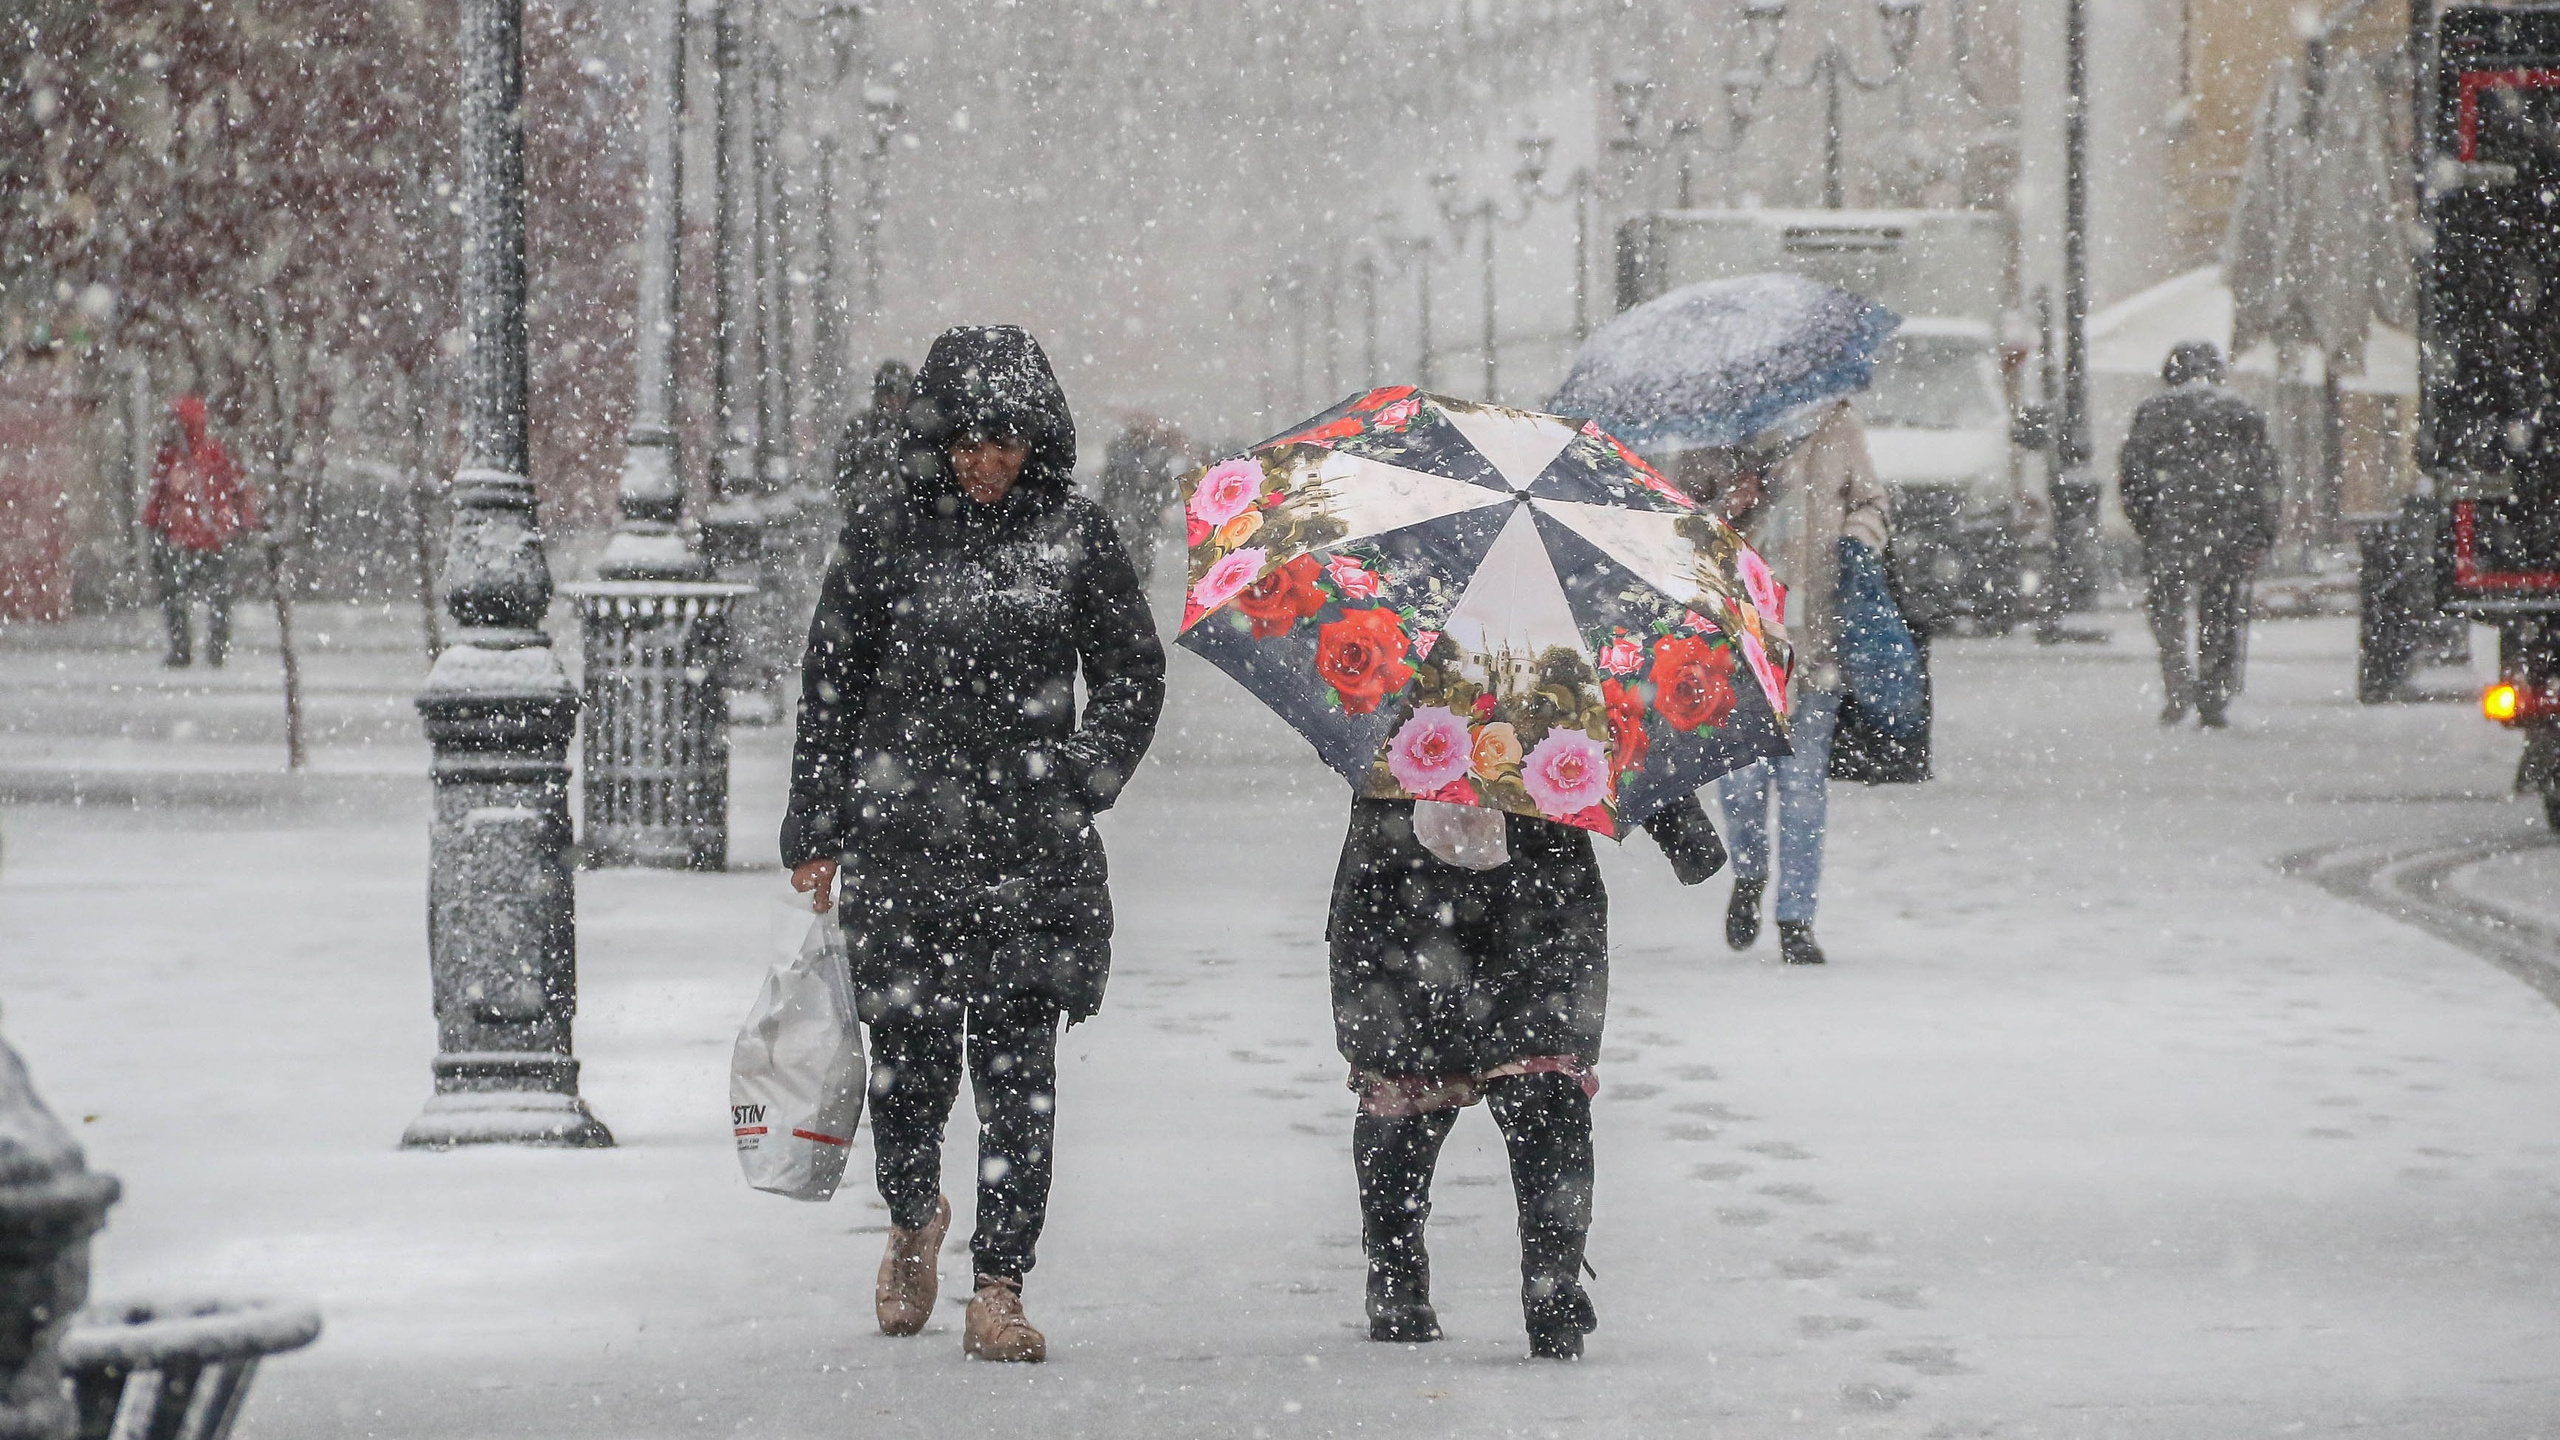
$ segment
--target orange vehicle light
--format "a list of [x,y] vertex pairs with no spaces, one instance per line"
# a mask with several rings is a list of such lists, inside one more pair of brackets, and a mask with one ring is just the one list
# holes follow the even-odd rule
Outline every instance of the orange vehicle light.
[[2519,715],[2521,698],[2518,686],[2499,682],[2484,689],[2481,703],[2484,716],[2491,721],[2506,722],[2514,720]]

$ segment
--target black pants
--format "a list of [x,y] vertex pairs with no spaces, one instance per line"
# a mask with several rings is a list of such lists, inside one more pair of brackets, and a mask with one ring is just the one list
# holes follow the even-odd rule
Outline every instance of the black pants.
[[197,551],[163,541],[155,545],[162,604],[169,645],[168,658],[174,665],[192,662],[191,610],[193,602],[201,598],[207,606],[206,656],[209,663],[218,667],[226,661],[230,640],[230,610],[235,592],[226,551]]
[[[1533,1317],[1554,1302],[1580,1303],[1579,1277],[1591,1215],[1595,1169],[1589,1099],[1573,1076],[1546,1073],[1498,1078],[1485,1085],[1486,1101],[1506,1141],[1519,1214],[1524,1305]],[[1450,1110],[1398,1118],[1361,1114],[1355,1121],[1354,1157],[1361,1190],[1364,1248],[1372,1268],[1402,1268],[1428,1286],[1423,1234],[1431,1206],[1430,1185],[1438,1156],[1459,1112]]]
[[967,1065],[979,1124],[978,1190],[972,1252],[977,1273],[1019,1280],[1033,1266],[1051,1181],[1058,1008],[1046,998],[1027,996],[987,1006],[894,1011],[871,1027],[870,1098],[879,1191],[898,1227],[914,1230],[930,1221],[940,1189],[943,1133],[956,1100],[963,1063],[964,1016]]
[[[2191,706],[2209,714],[2221,713],[2238,687],[2241,630],[2247,621],[2242,606],[2250,568],[2238,557],[2172,558],[2154,556],[2148,564],[2147,617],[2159,651],[2168,703],[2182,710]],[[2191,605],[2196,614],[2196,645],[2192,664],[2188,655],[2186,617]]]

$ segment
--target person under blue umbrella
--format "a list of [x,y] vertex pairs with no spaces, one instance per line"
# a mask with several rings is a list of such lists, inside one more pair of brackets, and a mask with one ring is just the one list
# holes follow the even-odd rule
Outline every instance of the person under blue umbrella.
[[[1834,401],[1801,414],[1744,446],[1679,452],[1672,478],[1723,514],[1766,563],[1766,575],[1744,572],[1764,613],[1780,619],[1797,652],[1789,683],[1791,754],[1738,769],[1716,781],[1735,878],[1726,918],[1726,941],[1735,950],[1747,950],[1759,940],[1762,900],[1774,876],[1780,956],[1788,964],[1823,964],[1827,958],[1812,934],[1822,875],[1832,737],[1849,681],[1845,660],[1847,598],[1882,590],[1889,507],[1857,417],[1845,401]],[[1772,798],[1777,818],[1776,846],[1770,843]]]

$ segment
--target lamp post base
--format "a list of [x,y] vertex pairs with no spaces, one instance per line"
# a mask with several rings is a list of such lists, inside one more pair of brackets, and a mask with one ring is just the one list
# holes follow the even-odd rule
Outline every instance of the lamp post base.
[[405,1149],[444,1150],[468,1145],[499,1144],[573,1148],[606,1148],[614,1145],[613,1138],[580,1097],[541,1091],[460,1091],[434,1095],[404,1133],[400,1145]]
[[402,1148],[443,1150],[465,1145],[506,1144],[574,1148],[606,1148],[616,1142],[576,1092],[577,1060],[559,1053],[482,1053],[437,1055],[433,1066],[437,1090],[401,1138]]

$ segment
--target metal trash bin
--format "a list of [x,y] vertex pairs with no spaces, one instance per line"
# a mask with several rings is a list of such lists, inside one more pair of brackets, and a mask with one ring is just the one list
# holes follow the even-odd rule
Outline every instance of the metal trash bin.
[[726,865],[728,786],[728,717],[722,684],[731,608],[754,587],[729,583],[630,580],[589,582],[562,587],[581,609],[584,641],[582,776],[586,863],[592,866],[641,866],[717,871]]
[[96,1306],[84,1312],[62,1339],[61,1356],[74,1393],[78,1440],[223,1440],[238,1416],[261,1359],[308,1345],[322,1329],[319,1313],[311,1306],[258,1300],[137,1300]]

